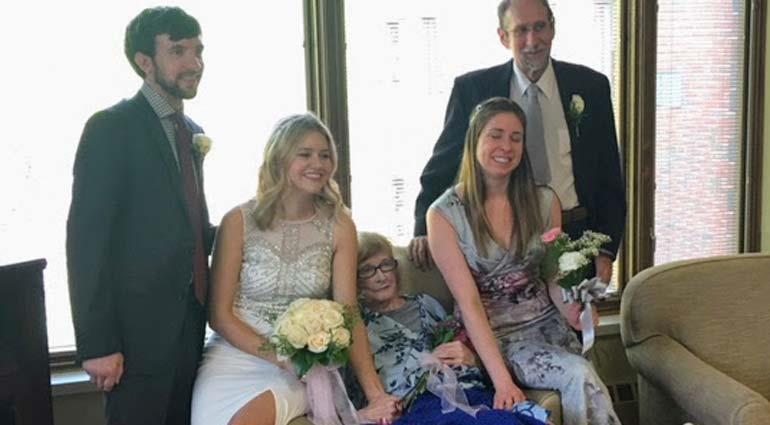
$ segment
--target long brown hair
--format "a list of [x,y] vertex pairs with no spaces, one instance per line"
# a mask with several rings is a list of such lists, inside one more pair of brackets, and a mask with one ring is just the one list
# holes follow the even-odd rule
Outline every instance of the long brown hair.
[[[483,256],[487,255],[486,249],[487,243],[493,240],[490,223],[484,207],[487,196],[483,170],[477,159],[476,152],[482,131],[491,119],[500,113],[509,113],[514,115],[520,120],[522,127],[526,129],[526,117],[520,106],[509,98],[493,97],[476,106],[471,116],[468,130],[466,134],[463,156],[458,179],[463,198],[463,205],[470,224],[479,253]],[[526,149],[526,132],[524,138],[524,148],[520,163],[511,173],[507,187],[507,197],[514,214],[511,249],[518,255],[522,254],[532,237],[539,234],[544,226],[540,210],[540,201]]]

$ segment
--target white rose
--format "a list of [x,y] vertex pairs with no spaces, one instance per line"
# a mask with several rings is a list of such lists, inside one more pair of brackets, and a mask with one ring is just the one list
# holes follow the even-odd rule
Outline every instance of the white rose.
[[568,273],[578,269],[588,263],[588,259],[579,252],[566,252],[559,257],[559,270],[563,273]]
[[326,308],[325,303],[329,301],[325,300],[321,300],[317,299],[315,300],[311,300],[306,306],[308,312],[310,313],[319,314],[323,312]]
[[337,328],[333,333],[332,341],[337,345],[344,348],[350,346],[351,334],[347,329],[343,328]]
[[300,322],[309,335],[324,331],[325,329],[322,322],[317,318],[310,319]]
[[195,148],[200,154],[203,157],[210,151],[212,144],[211,138],[202,133],[197,133],[192,135],[192,143]]
[[281,335],[285,336],[289,343],[295,348],[300,349],[304,348],[307,342],[308,338],[308,334],[303,327],[298,325],[294,323],[289,322],[281,325]]
[[316,353],[322,353],[327,349],[331,339],[328,332],[319,332],[309,337],[307,341],[308,348],[311,352]]
[[306,319],[306,314],[304,310],[302,309],[298,309],[296,310],[288,312],[288,316],[292,322],[300,324],[304,322]]
[[320,320],[326,330],[329,330],[340,327],[344,324],[344,316],[339,312],[333,309],[331,309],[323,312],[320,317]]
[[573,94],[571,100],[571,105],[573,110],[578,114],[582,114],[585,108],[585,104],[583,98],[579,95],[577,94]]

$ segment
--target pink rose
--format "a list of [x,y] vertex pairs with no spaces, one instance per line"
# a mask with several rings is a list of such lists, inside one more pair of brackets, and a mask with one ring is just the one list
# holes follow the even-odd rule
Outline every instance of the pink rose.
[[542,241],[547,244],[552,243],[562,234],[562,232],[560,228],[553,228],[548,231],[542,235]]

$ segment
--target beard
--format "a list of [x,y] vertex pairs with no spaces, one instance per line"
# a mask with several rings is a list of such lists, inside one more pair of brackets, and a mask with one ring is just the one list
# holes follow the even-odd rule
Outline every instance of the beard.
[[[153,60],[155,67],[155,81],[161,89],[171,96],[172,96],[178,99],[191,99],[195,97],[202,72],[187,72],[178,74],[171,78],[167,78],[165,69]],[[180,84],[180,80],[190,77],[197,77],[197,81],[189,88],[185,88]]]
[[179,83],[179,79],[186,77],[184,74],[179,76],[174,80],[167,79],[160,76],[156,80],[157,84],[166,92],[170,95],[179,99],[191,99],[196,96],[197,92],[198,83],[188,89],[182,87]]
[[534,55],[530,56],[527,51],[523,50],[522,49],[521,54],[520,69],[528,75],[540,75],[546,69],[549,62],[550,57],[549,53],[545,54],[540,57],[538,55]]

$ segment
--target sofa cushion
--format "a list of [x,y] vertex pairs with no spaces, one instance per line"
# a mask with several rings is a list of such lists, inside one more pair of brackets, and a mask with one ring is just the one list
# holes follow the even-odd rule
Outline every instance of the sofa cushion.
[[436,267],[428,271],[422,271],[415,267],[408,259],[408,250],[404,247],[394,247],[394,256],[397,260],[399,265],[398,268],[400,275],[401,292],[409,294],[425,293],[437,299],[448,313],[453,313],[454,303],[452,295],[445,283],[441,274]]

